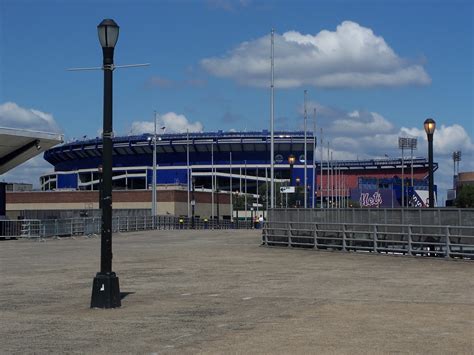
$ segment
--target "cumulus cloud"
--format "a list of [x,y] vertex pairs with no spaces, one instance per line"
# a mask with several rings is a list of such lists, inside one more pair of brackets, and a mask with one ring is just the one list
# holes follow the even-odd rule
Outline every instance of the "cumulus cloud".
[[[327,159],[328,146],[334,160],[367,159],[376,159],[388,157],[396,158],[401,157],[402,153],[398,146],[398,137],[408,137],[417,139],[417,148],[414,152],[414,156],[427,158],[427,136],[420,121],[419,127],[397,127],[395,118],[389,119],[376,112],[371,112],[359,109],[348,111],[336,108],[327,107],[315,102],[310,102],[308,106],[317,108],[317,120],[319,128],[324,126],[322,147],[324,160]],[[474,171],[474,143],[469,131],[457,123],[448,125],[439,122],[434,135],[434,161],[438,163],[438,169],[435,173],[435,183],[438,187],[438,201],[444,201],[446,197],[446,190],[452,187],[452,175],[453,171],[452,152],[460,150],[462,152],[461,171]],[[318,127],[318,160],[321,158],[321,135]],[[407,149],[404,154],[408,158],[412,153]],[[303,114],[300,106],[297,114]]]
[[[204,127],[201,122],[197,121],[192,123],[183,115],[177,114],[173,112],[169,112],[165,114],[158,116],[157,123],[157,128],[166,127],[166,132],[173,133],[182,133],[187,131],[192,132],[202,132]],[[136,121],[131,124],[130,134],[154,133],[154,121]]]
[[[285,32],[281,35],[275,34],[275,86],[283,88],[291,88],[307,85],[330,88],[417,85],[426,85],[431,83],[431,79],[422,66],[399,57],[381,36],[376,36],[372,30],[351,21],[344,21],[333,31],[324,30],[315,35],[300,33],[296,31]],[[211,74],[218,77],[234,79],[240,84],[261,87],[269,86],[270,56],[270,39],[268,35],[256,39],[244,42],[220,57],[205,58],[201,62],[202,67]]]
[[[443,154],[448,154],[458,150],[473,153],[474,151],[474,144],[471,138],[463,127],[458,124],[447,126],[443,124],[441,126],[437,127],[434,133],[433,140],[436,144],[433,144],[434,153]],[[412,128],[402,127],[401,132],[412,136],[421,138],[423,141],[427,142],[427,137],[423,128]]]
[[5,182],[28,183],[32,184],[34,189],[40,189],[40,183],[39,176],[52,172],[52,165],[45,160],[42,155],[38,155],[13,169],[2,175],[2,181]]
[[60,133],[61,130],[51,114],[33,109],[20,107],[16,103],[10,102],[6,102],[0,105],[0,125],[1,127],[33,130],[54,133]]

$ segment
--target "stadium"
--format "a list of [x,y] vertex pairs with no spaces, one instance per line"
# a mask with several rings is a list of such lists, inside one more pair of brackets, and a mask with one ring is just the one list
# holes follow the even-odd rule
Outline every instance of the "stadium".
[[[428,161],[424,158],[393,158],[365,160],[330,160],[327,150],[316,145],[316,153],[313,161],[316,140],[312,132],[306,133],[307,181],[304,185],[305,158],[305,133],[301,131],[279,131],[274,133],[274,172],[276,207],[303,207],[306,194],[307,207],[351,207],[359,203],[361,207],[398,207],[402,205],[424,207],[428,192]],[[190,190],[197,189],[235,195],[244,194],[257,200],[252,202],[266,208],[269,200],[267,187],[271,180],[270,143],[270,133],[266,130],[259,132],[221,132],[165,134],[158,135],[156,141],[156,186],[176,186]],[[44,158],[55,167],[53,172],[40,177],[41,189],[45,191],[77,190],[88,191],[99,190],[102,147],[101,138],[66,143],[45,152]],[[154,134],[144,134],[139,136],[114,137],[113,142],[113,190],[148,190],[152,187]],[[285,192],[285,186],[296,186],[293,194],[280,194],[280,186]],[[307,191],[304,195],[305,184]]]

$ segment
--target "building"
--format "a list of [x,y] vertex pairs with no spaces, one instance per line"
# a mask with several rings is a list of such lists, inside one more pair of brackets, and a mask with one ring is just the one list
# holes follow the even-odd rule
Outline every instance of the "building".
[[[217,193],[226,194],[234,203],[239,202],[247,212],[252,209],[267,209],[269,202],[269,190],[268,185],[271,180],[270,147],[270,134],[265,130],[261,132],[230,132],[167,134],[157,136],[156,144],[158,197],[161,190],[175,186],[184,187],[189,196],[195,191],[201,189],[212,194]],[[316,147],[316,159],[313,165],[314,137],[312,132],[307,132],[307,205],[331,207],[349,207],[349,200],[367,207],[396,207],[402,204],[412,205],[416,191],[427,191],[428,162],[425,158],[404,159],[381,159],[357,161],[327,161],[327,152]],[[99,191],[102,142],[100,138],[67,143],[48,150],[43,157],[54,166],[54,172],[41,176],[41,190],[46,191]],[[274,180],[276,184],[276,207],[304,206],[304,173],[305,169],[304,132],[292,132],[275,132],[274,151]],[[149,191],[152,185],[154,137],[151,133],[138,136],[114,137],[113,142],[113,191]],[[295,194],[280,194],[280,187],[295,186]],[[422,206],[426,200],[421,196],[417,196],[422,202],[416,206]],[[387,201],[382,197],[388,194],[392,197]],[[291,156],[295,157],[293,165],[289,159]],[[188,205],[193,197],[186,197]],[[373,201],[368,204],[363,201]]]
[[446,206],[454,206],[457,195],[462,186],[467,185],[474,185],[474,172],[458,172],[458,174],[454,175],[453,182],[453,189],[449,189],[447,192]]

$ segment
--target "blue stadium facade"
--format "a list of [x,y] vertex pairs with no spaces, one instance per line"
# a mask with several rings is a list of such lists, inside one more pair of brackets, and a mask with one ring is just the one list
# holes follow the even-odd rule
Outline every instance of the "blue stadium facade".
[[[254,132],[220,132],[157,135],[157,185],[182,185],[222,191],[243,192],[256,195],[263,184],[270,181],[270,135],[268,131]],[[405,204],[416,196],[415,189],[421,196],[427,189],[428,163],[425,158],[416,158],[411,161],[398,158],[374,160],[332,162],[328,167],[328,161],[323,161],[321,175],[321,150],[317,148],[316,161],[316,174],[313,173],[313,161],[314,139],[312,132],[307,132],[307,165],[308,207],[313,196],[322,196],[326,201],[342,195],[342,199],[358,201],[369,192],[376,195],[390,194],[390,203],[383,202],[380,206],[399,206],[403,200],[401,196],[405,190]],[[41,190],[98,190],[100,181],[99,167],[102,163],[102,140],[97,138],[62,144],[45,152],[44,158],[54,166],[54,172],[41,176]],[[151,189],[153,173],[153,134],[113,138],[113,190],[138,190]],[[275,132],[275,182],[293,186],[304,185],[304,131],[288,132]],[[402,164],[405,170],[404,190],[400,176]],[[291,169],[288,160],[289,155],[295,156],[295,164]],[[414,181],[408,181],[411,169],[414,173]],[[418,200],[426,200],[423,195]],[[214,185],[211,177],[215,177]]]
[[[234,178],[233,190],[240,188],[238,177],[244,175],[248,177],[248,188],[252,190],[252,182],[270,180],[270,135],[268,131],[256,132],[220,132],[212,133],[164,134],[157,137],[157,184],[188,184],[188,170],[198,186],[211,186],[212,168],[217,178],[220,189],[228,190],[231,171]],[[71,189],[86,190],[97,190],[99,182],[98,168],[101,164],[102,142],[100,138],[89,140],[77,141],[56,147],[45,152],[44,158],[54,166],[54,172],[41,177],[41,186],[43,190]],[[113,139],[113,189],[148,189],[152,183],[153,135],[146,134],[139,136],[117,137]],[[275,132],[275,177],[277,181],[289,178],[288,156],[293,155],[297,158],[293,170],[293,180],[303,176],[304,152],[304,132]],[[308,168],[312,167],[313,153],[313,133],[307,132],[307,150]],[[312,180],[312,171],[308,170],[308,186]],[[189,171],[187,161],[189,151]]]

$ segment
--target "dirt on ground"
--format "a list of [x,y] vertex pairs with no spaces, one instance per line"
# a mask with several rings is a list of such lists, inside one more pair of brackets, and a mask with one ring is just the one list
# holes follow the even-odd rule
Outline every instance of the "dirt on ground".
[[79,237],[45,241],[19,240],[0,241],[0,349],[1,353],[184,354],[208,353],[313,354],[333,353],[350,354],[383,353],[474,354],[474,262],[384,255],[359,254],[265,247],[260,246],[261,237],[258,231],[211,230],[189,231],[182,230],[115,234],[113,268],[120,280],[123,307],[114,309],[90,309],[92,281],[100,265],[100,238]]

